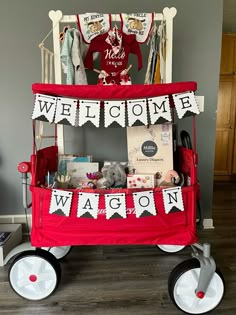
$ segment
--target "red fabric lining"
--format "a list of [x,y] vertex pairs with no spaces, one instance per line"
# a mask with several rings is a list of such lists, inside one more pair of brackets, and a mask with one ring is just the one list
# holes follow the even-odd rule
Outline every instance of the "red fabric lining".
[[[75,245],[136,244],[157,244],[188,245],[197,242],[195,218],[195,213],[196,187],[192,186],[183,188],[183,198],[185,210],[166,214],[164,208],[162,193],[161,189],[154,189],[154,196],[157,212],[156,216],[149,216],[137,218],[134,213],[128,214],[126,219],[107,219],[104,212],[98,215],[98,219],[86,218],[77,218],[78,191],[74,191],[70,216],[68,217],[53,214],[49,214],[49,210],[51,197],[51,190],[37,187],[32,187],[33,197],[32,203],[33,213],[33,223],[31,235],[31,241],[33,246],[60,246]],[[129,192],[126,196],[127,209],[133,208],[133,199],[129,190],[124,189],[119,192]],[[104,199],[104,191],[99,191],[100,196],[99,209],[104,209],[105,202]]]
[[[116,244],[159,244],[182,245],[189,245],[197,242],[196,225],[196,200],[199,189],[198,183],[182,189],[183,201],[185,210],[168,214],[165,213],[162,193],[162,189],[158,188],[154,188],[154,196],[157,212],[156,216],[149,216],[137,218],[133,211],[129,212],[126,219],[106,219],[105,212],[105,193],[125,193],[127,209],[133,209],[134,207],[132,192],[139,191],[132,189],[95,190],[83,190],[87,192],[94,192],[99,193],[99,208],[102,212],[97,219],[87,218],[77,218],[78,192],[82,190],[73,190],[73,196],[70,216],[66,217],[55,214],[49,214],[51,195],[51,189],[47,189],[33,186],[31,186],[32,198],[32,224],[31,241],[34,246],[42,247],[75,245]],[[37,162],[30,168],[38,171],[32,173],[32,183],[38,183],[39,180],[43,180],[48,171],[54,171],[57,159],[57,147],[48,147],[37,152]],[[195,155],[190,149],[187,154],[188,158],[183,161],[183,166],[180,167],[182,171],[195,176],[193,172],[194,168]],[[180,157],[186,150],[181,147],[178,150]]]
[[170,95],[176,93],[181,93],[189,91],[196,91],[197,87],[197,82],[179,82],[177,83],[155,84],[148,85],[136,84],[125,86],[113,85],[109,86],[91,85],[74,85],[52,84],[35,83],[32,86],[33,93],[37,93],[41,94],[52,95],[85,99],[107,100],[109,99],[113,100],[120,99],[132,99],[146,97],[152,97],[166,95]]

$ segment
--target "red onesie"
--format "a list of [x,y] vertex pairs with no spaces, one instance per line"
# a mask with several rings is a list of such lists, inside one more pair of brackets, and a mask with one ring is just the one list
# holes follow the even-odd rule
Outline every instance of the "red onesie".
[[128,35],[120,31],[119,30],[119,34],[121,39],[121,47],[118,53],[114,51],[111,44],[107,42],[108,33],[106,33],[99,35],[92,40],[85,60],[85,67],[92,69],[93,67],[93,52],[101,52],[101,66],[102,70],[104,70],[108,73],[119,73],[123,70],[127,68],[128,58],[130,53],[136,54],[138,59],[138,70],[142,69],[142,57],[140,48],[138,43],[134,34]]

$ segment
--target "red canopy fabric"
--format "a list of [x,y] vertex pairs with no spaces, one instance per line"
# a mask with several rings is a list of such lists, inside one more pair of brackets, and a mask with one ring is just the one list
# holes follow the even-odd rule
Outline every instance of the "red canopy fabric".
[[190,91],[197,91],[197,82],[179,82],[177,83],[155,84],[148,85],[140,84],[127,85],[129,86],[119,85],[104,86],[98,85],[72,85],[54,84],[50,84],[36,83],[32,85],[32,90],[34,94],[43,94],[57,96],[77,98],[86,99],[94,99],[103,100],[114,99],[112,100],[121,99],[130,99],[146,97],[152,97],[182,93]]

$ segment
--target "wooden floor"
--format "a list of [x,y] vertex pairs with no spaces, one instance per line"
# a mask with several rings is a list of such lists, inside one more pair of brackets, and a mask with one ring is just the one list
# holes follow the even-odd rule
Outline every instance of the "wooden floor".
[[[44,314],[48,315],[55,314],[106,315],[175,315],[183,313],[176,308],[169,298],[167,289],[168,277],[173,268],[182,261],[191,258],[191,251],[188,247],[178,254],[167,254],[152,246],[94,246],[90,247],[75,247],[62,264],[63,277],[59,287],[53,295],[40,302],[30,302],[19,297],[10,288],[7,272],[8,266],[0,268],[0,314],[14,314],[21,315]],[[214,204],[213,215],[215,230],[199,230],[199,238],[201,243],[208,242],[212,245],[212,255],[224,276],[226,284],[226,292],[223,301],[211,314],[231,315],[236,314],[236,195],[236,184],[216,184],[214,190]]]

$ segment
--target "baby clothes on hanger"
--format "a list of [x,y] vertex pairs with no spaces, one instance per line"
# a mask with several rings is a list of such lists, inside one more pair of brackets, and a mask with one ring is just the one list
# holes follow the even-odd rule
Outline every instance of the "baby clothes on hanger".
[[151,31],[154,18],[154,13],[134,13],[130,14],[122,13],[120,14],[121,24],[121,30],[126,34],[134,34],[138,43],[144,43],[148,39],[150,32]]
[[65,34],[61,49],[61,59],[64,73],[66,74],[66,84],[87,84],[87,79],[83,61],[83,59],[87,52],[87,48],[83,42],[80,32],[76,29],[72,28],[68,28]]
[[121,84],[119,83],[121,72],[127,68],[129,54],[131,53],[136,55],[138,60],[138,71],[143,67],[141,51],[138,43],[136,40],[135,35],[131,34],[131,35],[124,34],[121,30],[119,30],[115,27],[107,33],[99,35],[91,41],[85,61],[85,67],[93,70],[93,52],[100,52],[101,60],[101,68],[108,74],[115,79],[116,84]]
[[76,16],[77,18],[78,29],[79,29],[82,35],[84,42],[88,44],[97,36],[104,33],[108,32],[111,27],[111,14],[90,13],[86,13],[84,14],[80,14]]

